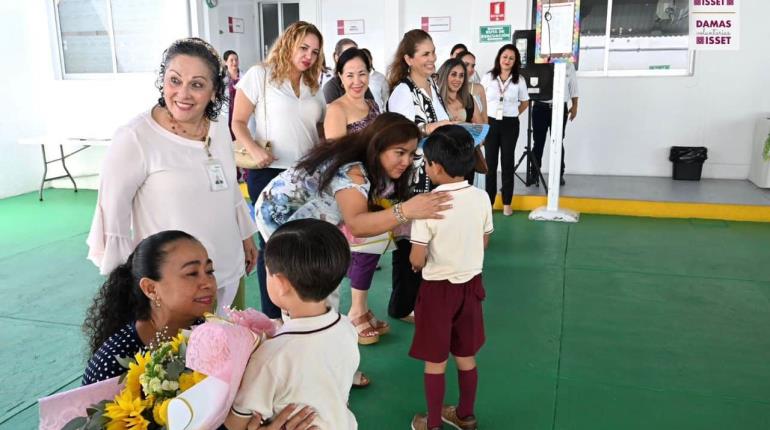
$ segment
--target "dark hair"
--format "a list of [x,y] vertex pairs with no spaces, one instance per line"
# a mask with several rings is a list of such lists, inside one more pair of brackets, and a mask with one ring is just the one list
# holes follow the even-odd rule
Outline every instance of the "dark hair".
[[278,228],[271,236],[264,248],[265,267],[273,274],[279,273],[286,277],[301,299],[305,301],[320,302],[332,293],[339,285],[346,273],[350,262],[350,251],[348,241],[336,226],[328,222],[315,219],[300,219],[287,222]]
[[474,149],[474,141],[470,133],[461,126],[457,125],[446,125],[438,128],[428,136],[423,146],[423,150],[425,158],[428,163],[437,163],[441,165],[449,176],[456,177],[465,176],[473,169],[475,164]]
[[[462,68],[464,75],[463,83],[457,93],[457,99],[460,100],[464,107],[472,106],[473,100],[467,84],[469,79],[467,69],[465,65],[458,56],[458,57],[447,59],[438,70],[438,78],[436,82],[442,99],[446,102],[448,101],[448,78],[451,70],[458,66]],[[466,119],[470,122],[470,118]]]
[[[420,133],[414,122],[397,113],[385,112],[378,116],[373,123],[360,132],[346,135],[336,140],[325,141],[317,145],[304,157],[299,161],[296,167],[310,174],[321,168],[325,169],[321,174],[318,190],[319,194],[331,183],[338,171],[343,165],[353,162],[362,162],[365,167],[365,173],[370,183],[368,199],[369,208],[374,209],[378,208],[377,200],[385,191],[390,181],[379,160],[380,154],[395,144],[403,143],[413,139],[419,139]],[[404,200],[409,197],[409,185],[411,173],[411,169],[404,172],[399,179],[395,181],[395,199]]]
[[373,59],[372,55],[369,49],[365,48],[361,48],[360,50],[368,57],[371,66],[371,70],[374,70]]
[[179,55],[185,55],[195,57],[200,59],[206,64],[210,71],[214,89],[215,101],[208,103],[204,112],[204,116],[210,120],[216,120],[226,99],[224,77],[225,79],[225,71],[222,63],[215,49],[207,42],[199,38],[186,38],[177,40],[170,45],[163,53],[162,61],[160,65],[159,73],[156,82],[156,86],[160,92],[160,96],[158,100],[158,105],[162,107],[166,106],[164,95],[164,81],[166,70],[172,59]]
[[341,75],[345,64],[349,61],[355,58],[361,59],[364,63],[367,69],[367,71],[371,71],[371,64],[368,56],[361,50],[357,48],[350,48],[342,53],[339,58],[335,66],[335,73]]
[[462,48],[462,51],[468,51],[468,50],[467,46],[461,43],[457,43],[459,44],[455,44],[450,51],[450,56],[458,49]]
[[124,263],[118,266],[109,274],[107,279],[95,296],[86,314],[82,329],[88,340],[88,346],[91,354],[95,353],[108,338],[130,322],[150,319],[151,306],[148,298],[139,287],[139,282],[143,277],[157,281],[161,279],[161,269],[166,259],[168,245],[181,240],[199,241],[184,231],[171,230],[157,233],[142,240]]
[[226,62],[231,55],[235,55],[238,56],[238,55],[235,51],[231,50],[228,50],[224,52],[223,57],[224,61]]
[[500,59],[504,51],[508,50],[512,50],[515,54],[516,59],[512,67],[511,74],[513,83],[518,83],[519,77],[520,72],[521,62],[520,54],[517,48],[512,44],[506,44],[501,47],[498,52],[495,58],[493,67],[490,71],[493,79],[499,78],[501,72]]
[[335,46],[334,53],[335,58],[339,58],[340,56],[343,52],[342,50],[343,46],[348,45],[354,45],[357,49],[358,45],[354,40],[347,38],[342,38],[337,42]]
[[387,78],[388,84],[391,89],[396,87],[401,80],[408,76],[409,72],[409,67],[404,58],[404,56],[414,57],[417,45],[427,40],[432,41],[431,36],[426,32],[420,29],[414,29],[405,33],[399,44],[396,52],[388,69],[388,74]]
[[471,56],[475,59],[477,57],[471,52],[466,50],[461,52],[454,58],[456,58],[461,59],[466,56],[470,55]]

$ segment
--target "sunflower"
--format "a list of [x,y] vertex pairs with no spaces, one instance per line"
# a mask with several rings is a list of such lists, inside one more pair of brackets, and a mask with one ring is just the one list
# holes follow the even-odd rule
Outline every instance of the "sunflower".
[[113,402],[108,403],[105,407],[105,411],[104,416],[111,420],[107,425],[107,430],[147,430],[149,423],[142,415],[148,404],[139,397],[133,396],[130,390],[124,389],[120,394],[116,396]]
[[167,399],[155,404],[153,410],[153,418],[156,423],[161,426],[166,426],[168,418],[168,407],[171,399]]
[[206,378],[206,375],[196,371],[191,372],[186,372],[181,374],[179,378],[179,388],[182,393]]
[[170,343],[173,353],[178,353],[179,351],[180,344],[187,341],[185,340],[187,340],[181,331],[170,341]]
[[146,364],[152,359],[151,352],[148,351],[143,354],[140,352],[136,353],[135,357],[135,362],[131,362],[129,365],[129,369],[125,378],[125,386],[131,393],[133,397],[140,397],[141,393],[141,389],[140,376],[145,372]]

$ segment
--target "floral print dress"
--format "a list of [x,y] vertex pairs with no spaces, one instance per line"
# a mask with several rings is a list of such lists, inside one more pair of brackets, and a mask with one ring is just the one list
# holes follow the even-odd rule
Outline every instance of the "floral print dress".
[[[337,172],[328,186],[319,192],[320,177],[325,168],[322,166],[311,175],[303,170],[295,168],[288,169],[281,173],[268,184],[260,195],[255,205],[255,216],[257,225],[265,241],[282,225],[290,220],[312,218],[326,221],[341,227],[344,222],[335,198],[335,194],[340,191],[353,188],[358,191],[367,199],[370,188],[365,169],[363,164],[359,162],[344,164]],[[357,166],[362,172],[365,179],[364,184],[356,184],[349,175],[350,169]]]

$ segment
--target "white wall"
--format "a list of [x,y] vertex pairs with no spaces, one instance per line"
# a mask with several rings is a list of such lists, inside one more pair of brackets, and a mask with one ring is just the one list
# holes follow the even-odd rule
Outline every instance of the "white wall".
[[[206,10],[210,33],[207,33],[209,42],[222,54],[227,50],[234,50],[239,54],[240,68],[244,72],[258,61],[260,53],[259,48],[259,22],[256,7],[256,0],[221,0],[217,7],[209,9],[204,3],[202,7]],[[244,22],[244,33],[229,33],[228,17],[242,18]]]
[[709,150],[709,159],[704,166],[703,177],[743,179],[747,177],[755,122],[761,115],[770,113],[770,50],[767,45],[770,40],[770,29],[765,20],[770,14],[770,2],[741,2],[741,49],[737,51],[696,52],[694,77],[622,78],[579,78],[581,98],[579,116],[567,129],[567,170],[574,173],[621,175],[671,176],[671,164],[667,159],[670,146],[706,146]]
[[[671,165],[666,158],[671,145],[707,145],[710,157],[704,168],[704,177],[747,178],[754,123],[759,116],[770,113],[770,50],[766,46],[770,33],[763,17],[770,16],[770,2],[741,2],[742,49],[734,52],[698,52],[693,77],[621,78],[579,78],[581,98],[579,118],[567,127],[567,173],[625,175],[670,176]],[[152,73],[97,80],[55,80],[48,30],[48,4],[41,2],[0,2],[0,37],[7,41],[0,65],[2,105],[0,116],[1,173],[0,198],[36,189],[42,170],[39,148],[18,146],[17,138],[57,132],[84,136],[110,136],[116,127],[152,105],[158,96]],[[426,0],[419,2],[403,0],[300,0],[300,18],[317,23],[325,36],[325,51],[328,56],[339,37],[336,33],[336,19],[365,19],[367,33],[352,37],[373,51],[376,68],[384,72],[404,31],[420,26],[420,16],[451,16],[452,32],[433,34],[441,63],[454,43],[463,42],[476,54],[480,72],[488,69],[500,44],[479,44],[478,26],[488,24],[489,1],[483,0],[460,1]],[[193,33],[211,39],[218,50],[237,48],[245,68],[257,59],[257,27],[254,22],[255,0],[220,0],[218,7],[210,10],[202,0],[193,0]],[[98,171],[103,148],[93,148],[72,158],[70,165],[77,175],[92,175]],[[505,21],[515,29],[527,28],[530,14],[529,0],[507,0]],[[227,34],[227,16],[244,17],[245,34]],[[518,146],[523,146],[526,137],[523,131]]]
[[[567,173],[614,175],[671,176],[671,164],[667,159],[669,147],[676,145],[709,147],[709,160],[704,167],[703,177],[742,179],[747,177],[754,123],[761,115],[770,113],[770,50],[766,45],[770,38],[770,28],[764,21],[770,14],[770,2],[743,2],[741,11],[742,49],[734,52],[698,52],[693,77],[602,78],[579,77],[581,98],[578,119],[567,126]],[[329,56],[334,43],[340,36],[336,35],[336,19],[365,19],[367,34],[351,36],[363,46],[370,42],[377,67],[382,71],[384,62],[389,62],[401,35],[412,28],[420,28],[420,16],[451,16],[452,32],[432,34],[440,63],[448,57],[448,51],[454,43],[463,42],[477,55],[478,71],[488,71],[500,44],[479,44],[478,26],[498,24],[489,22],[489,0],[461,1],[426,0],[420,1],[354,2],[339,0],[323,0],[322,27],[327,43],[325,50]],[[507,0],[506,5],[506,21],[514,30],[528,28],[531,13],[529,0]],[[526,141],[524,126],[518,142],[519,152]]]
[[16,143],[18,138],[31,133],[42,134],[45,130],[45,117],[39,113],[48,98],[48,86],[52,79],[47,34],[43,31],[30,31],[31,28],[40,28],[40,19],[46,17],[46,9],[42,2],[0,2],[0,40],[6,41],[3,45],[3,54],[0,59],[0,101],[0,147],[0,198],[19,194],[33,190],[38,186],[42,171],[40,148],[35,146],[21,146]]

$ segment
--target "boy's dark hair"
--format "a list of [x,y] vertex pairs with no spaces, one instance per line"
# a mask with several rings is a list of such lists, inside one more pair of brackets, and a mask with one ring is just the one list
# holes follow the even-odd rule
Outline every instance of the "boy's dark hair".
[[445,125],[434,130],[426,140],[423,147],[424,156],[429,163],[437,163],[441,165],[449,176],[455,177],[466,176],[474,167],[475,163],[474,150],[474,141],[470,133],[461,126],[457,125]]
[[349,243],[337,227],[328,222],[315,219],[301,219],[287,222],[277,229],[268,240],[264,250],[265,265],[272,274],[279,273],[286,277],[303,301],[321,302],[339,286],[346,273],[350,260]]

